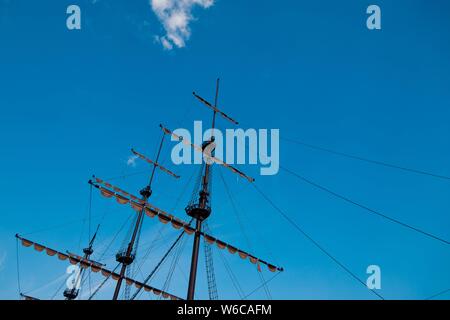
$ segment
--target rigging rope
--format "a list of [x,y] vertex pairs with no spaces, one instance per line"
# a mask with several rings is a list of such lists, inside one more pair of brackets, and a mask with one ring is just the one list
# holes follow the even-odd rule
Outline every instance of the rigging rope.
[[423,300],[431,300],[448,292],[450,292],[450,289],[445,289],[447,290],[444,290],[440,292],[426,298]]
[[91,224],[92,206],[93,188],[93,187],[92,183],[91,185],[90,183],[89,200],[88,218],[88,244],[91,240]]
[[[164,291],[168,291],[174,272],[185,246],[187,242],[184,237],[179,244],[176,252],[170,265],[168,274],[164,283],[162,290]],[[159,298],[160,299],[162,298],[162,294]]]
[[[144,281],[144,285],[146,285],[165,260],[170,253],[181,239],[185,233],[184,229],[183,229],[179,236],[178,236],[174,242],[155,267],[150,273]],[[141,288],[137,289],[135,293],[133,295],[130,300],[134,300],[138,294],[142,289],[143,285]],[[192,223],[193,219],[189,222],[189,226]]]
[[113,274],[114,274],[117,269],[121,264],[122,263],[118,263],[114,269],[112,271],[102,282],[90,296],[88,299],[88,300],[92,300],[92,299],[103,286],[111,276]]
[[[213,258],[211,245],[207,241],[203,241],[204,249],[205,262],[207,278],[208,288],[209,300],[219,300],[216,281],[214,267],[214,262]],[[209,227],[208,222],[209,221],[205,220],[203,226],[204,230],[209,233]]]
[[196,174],[196,170],[192,170],[191,174],[188,179],[181,192],[175,202],[170,211],[170,212],[174,211],[179,204],[181,200],[186,193],[195,174]]
[[381,161],[373,160],[366,158],[337,151],[322,147],[310,144],[300,141],[288,138],[281,138],[279,139],[289,142],[305,146],[309,148],[326,152],[337,155],[370,163],[386,167],[388,167],[405,171],[417,174],[424,175],[432,177],[446,180],[450,180],[450,177],[448,176],[437,174],[421,170],[406,167],[387,163]]
[[[177,251],[174,256],[171,264],[165,281],[163,287],[163,291],[168,291],[169,289],[170,284],[172,280],[175,269],[178,265],[178,261],[179,261],[187,242],[184,237],[184,239],[182,239],[178,246]],[[162,296],[158,297],[161,301]]]
[[[163,235],[164,231],[168,229],[163,225],[158,229],[158,233],[153,240],[149,243],[150,245],[145,254],[143,258],[140,262],[139,269],[141,269],[148,258],[151,252],[157,243],[158,243],[166,239],[168,237]],[[186,192],[191,181],[195,173],[193,170],[190,176],[181,193],[180,193],[170,211],[171,213],[177,207],[183,196]]]
[[56,296],[64,286],[66,284],[67,280],[67,279],[68,278],[64,279],[60,286],[58,287],[56,291],[52,296],[50,299],[50,300],[54,300],[54,299]]
[[[136,265],[137,268],[140,275],[141,275],[141,279],[144,279],[145,277],[139,265]],[[151,292],[147,292],[148,295],[151,301],[154,297],[154,294]],[[136,273],[137,275],[137,272]],[[145,293],[145,290],[144,291]]]
[[125,220],[124,222],[116,233],[113,238],[109,243],[103,252],[97,260],[100,261],[102,260],[106,253],[114,242],[120,233],[126,225],[129,220],[131,219],[132,215],[130,214]]
[[[218,170],[222,181],[225,187],[226,192],[228,196],[233,209],[233,211],[235,215],[242,233],[247,243],[248,248],[253,252],[254,252],[253,247],[247,234],[245,230],[244,225],[241,220],[240,217],[238,209],[231,192],[222,173],[222,170]],[[260,280],[262,285],[264,286],[264,290],[268,299],[270,300],[271,296],[269,288],[265,285],[263,276],[262,276],[261,272],[257,269],[258,276]]]
[[260,289],[265,285],[271,281],[279,275],[282,273],[280,272],[278,272],[275,274],[270,278],[266,281],[265,282],[265,283],[256,288],[248,294],[243,297],[242,296],[242,300],[244,300],[256,292]]
[[[307,233],[294,221],[282,210],[254,183],[252,184],[257,191],[276,211],[297,230],[319,249],[321,251],[352,277],[366,288],[367,288],[366,283],[362,280],[335,257],[317,242]],[[376,295],[380,298],[384,300],[384,297],[373,289],[369,289],[372,293]]]
[[[166,228],[167,227],[163,225],[159,228],[158,232],[153,239],[153,240],[150,244],[149,248],[148,248],[138,266],[140,271],[144,264],[147,260],[151,252],[158,242],[163,240],[163,236],[161,230]],[[141,245],[141,249],[142,251],[142,246],[144,245]]]
[[303,181],[315,187],[347,202],[363,209],[371,213],[381,217],[392,222],[419,233],[435,240],[437,240],[446,244],[450,244],[450,242],[444,239],[430,233],[408,224],[400,221],[368,207],[348,198],[331,190],[300,175],[282,166],[280,166],[281,169]]
[[23,292],[22,293],[26,295],[28,295],[33,292],[33,294],[44,289],[49,287],[56,283],[60,283],[59,282],[62,278],[66,278],[64,280],[65,282],[68,276],[65,274],[62,275],[57,277],[50,281],[48,281],[41,285],[33,289]]
[[240,218],[238,209],[235,202],[227,183],[226,182],[222,173],[222,170],[219,170],[219,173],[224,186],[228,197],[232,206],[233,212],[235,215],[238,222],[238,224],[242,234],[243,234],[248,247],[252,252],[253,250],[252,245],[250,241],[249,237],[248,237],[243,224]]
[[264,277],[262,273],[262,272],[257,271],[259,277],[261,282],[261,284],[264,289],[266,295],[269,300],[272,300],[272,296],[268,287]]
[[16,236],[16,261],[17,279],[19,295],[19,297],[22,292],[21,291],[20,276],[20,272],[19,255],[19,240]]
[[[91,224],[92,206],[93,189],[93,185],[91,183],[90,185],[89,204],[89,214],[88,233],[88,243],[90,243],[91,239]],[[91,285],[91,270],[89,267],[88,274],[89,292],[90,296],[92,294]]]
[[[145,279],[149,278],[148,279],[147,283],[151,281],[161,270],[162,266],[164,265],[167,260],[165,259],[158,268],[154,268],[154,271],[152,275],[148,277]],[[145,291],[139,290],[141,291],[137,294],[135,299],[139,298],[143,295],[141,294]],[[167,257],[169,257],[174,252],[170,252]],[[179,246],[180,242],[175,246],[177,247]],[[163,291],[168,291],[164,289],[166,288],[162,288]],[[153,294],[152,296],[154,297]],[[144,276],[143,277],[144,279]]]
[[237,278],[234,274],[231,267],[229,265],[221,250],[218,250],[220,256],[225,267],[227,273],[233,285],[241,299],[243,299],[243,298],[245,294],[241,287]]
[[88,242],[90,241],[91,223],[91,217],[92,197],[92,185],[90,185],[90,188],[88,201],[87,208],[87,212],[85,216],[86,217],[83,221],[82,227],[81,229],[79,241],[78,245],[78,249],[82,248],[81,247],[82,238],[85,230],[84,228],[86,223],[86,219],[88,222]]

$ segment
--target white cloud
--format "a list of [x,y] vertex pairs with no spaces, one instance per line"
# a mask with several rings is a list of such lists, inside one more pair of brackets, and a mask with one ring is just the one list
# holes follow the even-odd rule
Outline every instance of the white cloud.
[[170,50],[176,47],[180,48],[184,47],[191,34],[189,24],[194,18],[192,14],[192,8],[197,5],[205,9],[208,8],[214,4],[214,0],[150,0],[150,2],[152,9],[164,27],[166,34],[163,36],[157,36],[156,38],[166,50]]
[[126,162],[128,166],[135,167],[136,167],[136,159],[139,157],[135,155],[130,155]]

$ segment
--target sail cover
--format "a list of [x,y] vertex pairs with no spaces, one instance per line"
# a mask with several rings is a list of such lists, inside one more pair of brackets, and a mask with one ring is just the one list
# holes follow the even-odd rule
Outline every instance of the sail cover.
[[[120,275],[109,270],[103,267],[104,265],[98,262],[88,259],[86,259],[78,255],[70,253],[65,254],[65,253],[52,249],[43,245],[24,238],[17,234],[16,233],[16,237],[20,240],[23,246],[27,247],[31,247],[33,245],[34,249],[40,252],[45,250],[48,255],[53,256],[56,254],[60,260],[65,260],[69,259],[69,262],[74,265],[80,264],[81,268],[91,268],[92,271],[96,273],[100,272],[100,274],[106,277],[110,277],[115,280],[119,280]],[[178,300],[182,300],[181,298],[153,287],[137,281],[131,278],[125,277],[124,279],[128,285],[133,285],[137,288],[143,287],[145,291],[150,292],[156,295],[162,295],[165,299]]]
[[[151,218],[158,217],[158,221],[164,224],[170,223],[176,229],[184,228],[184,231],[189,235],[193,234],[196,231],[188,223],[166,212],[147,202],[145,203],[137,203],[128,199],[130,201],[123,201],[118,203],[129,203],[133,209],[137,211],[144,210],[144,213]],[[209,244],[216,244],[219,249],[223,249],[227,248],[228,252],[233,255],[237,252],[240,258],[246,260],[248,259],[252,264],[256,264],[260,271],[260,264],[266,265],[271,272],[282,271],[284,269],[257,257],[234,246],[203,232],[199,232]],[[101,191],[102,195],[104,187],[94,184]],[[115,197],[119,196],[116,192]],[[114,196],[114,191],[108,190],[112,192]]]

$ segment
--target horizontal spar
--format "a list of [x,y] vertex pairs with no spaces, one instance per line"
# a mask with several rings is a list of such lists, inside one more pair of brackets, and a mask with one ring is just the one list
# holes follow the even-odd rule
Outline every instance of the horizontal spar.
[[168,213],[149,203],[142,200],[136,200],[135,202],[129,193],[108,183],[110,187],[108,188],[99,185],[100,183],[105,184],[102,180],[97,178],[97,183],[90,182],[94,185],[93,186],[100,190],[100,192],[103,196],[107,198],[111,198],[115,197],[117,202],[124,205],[129,204],[133,210],[140,213],[144,209],[144,214],[151,218],[158,217],[158,219],[161,223],[166,224],[170,222],[175,229],[184,228],[186,233],[191,234],[196,230],[188,225],[190,224],[178,218],[173,215]]
[[181,141],[186,145],[190,145],[192,147],[197,151],[203,153],[207,157],[211,159],[216,163],[223,166],[228,169],[242,177],[246,179],[250,182],[252,183],[256,180],[255,179],[246,175],[246,174],[232,166],[226,163],[218,158],[208,154],[204,153],[203,149],[199,146],[198,146],[186,139],[176,134],[170,130],[161,125],[160,125],[163,130],[165,133],[170,135],[175,139]]
[[100,263],[90,259],[86,259],[78,255],[70,253],[64,253],[33,241],[27,239],[20,236],[20,235],[16,234],[16,238],[20,239],[23,246],[28,247],[33,246],[34,249],[39,252],[45,251],[48,256],[55,256],[64,261],[65,260],[69,259],[69,262],[74,265],[80,263],[81,266],[94,265],[100,267],[105,266]]
[[[121,199],[120,195],[129,198],[137,202],[141,202],[143,201],[139,198],[128,192],[101,179],[97,177],[94,177],[95,181],[89,180],[89,184],[95,185],[94,186],[99,189],[99,185],[102,185],[106,187],[107,188],[100,188],[100,192],[101,191],[103,196],[107,197],[111,197],[115,195],[119,204]],[[123,199],[127,204],[129,200],[127,202],[125,198]],[[111,189],[113,190],[108,190]]]
[[238,122],[230,117],[220,110],[215,106],[214,106],[206,100],[200,96],[193,92],[194,97],[197,99],[209,108],[218,113],[224,118],[236,125],[238,125]]
[[[178,218],[173,215],[166,212],[147,202],[143,203],[144,202],[139,203],[132,200],[107,188],[94,184],[93,185],[99,189],[102,195],[108,198],[116,197],[117,202],[121,204],[129,204],[137,212],[144,210],[144,214],[152,218],[157,216],[159,221],[164,224],[171,223],[172,227],[176,229],[184,228],[184,230],[188,235],[192,235],[195,231],[195,229],[189,225],[189,223]],[[283,271],[283,268],[274,265],[249,253],[235,247],[208,234],[202,232],[200,233],[208,243],[214,243],[221,249],[227,248],[229,253],[233,254],[237,253],[243,260],[248,258],[251,263],[259,265],[262,264],[266,265],[271,272],[279,271]]]
[[208,243],[217,245],[219,249],[223,249],[227,248],[228,252],[232,254],[238,253],[239,257],[243,259],[249,258],[249,261],[254,264],[258,265],[258,269],[260,272],[260,264],[266,265],[271,272],[281,271],[280,272],[284,271],[283,267],[278,267],[257,257],[225,242],[210,235],[203,232],[200,233]]
[[181,177],[179,176],[174,173],[160,164],[155,161],[152,160],[142,154],[138,152],[133,149],[131,149],[131,152],[138,157],[147,162],[157,167],[162,171],[168,174],[177,179]]
[[[82,257],[74,254],[67,254],[43,245],[24,238],[17,234],[16,233],[16,238],[20,239],[23,246],[28,247],[33,246],[34,249],[39,252],[46,251],[47,255],[52,256],[57,256],[60,260],[64,261],[68,259],[72,265],[80,265],[80,267],[85,269],[89,268],[95,273],[101,272],[102,275],[106,277],[110,277],[117,281],[120,277],[120,275],[109,270],[103,267],[104,265],[95,261],[88,259]],[[152,287],[130,278],[125,277],[124,279],[128,285],[135,285],[136,288],[143,288],[145,291],[150,292],[158,296],[161,295],[165,298],[169,298],[173,300],[183,300],[176,296],[156,288]]]

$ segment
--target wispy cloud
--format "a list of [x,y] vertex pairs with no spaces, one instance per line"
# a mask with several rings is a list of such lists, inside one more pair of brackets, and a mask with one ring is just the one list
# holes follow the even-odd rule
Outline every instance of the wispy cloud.
[[156,36],[156,39],[165,49],[170,50],[176,47],[180,48],[184,47],[191,34],[189,24],[194,18],[192,14],[192,9],[195,5],[206,9],[214,4],[214,0],[150,0],[152,9],[164,27],[166,34],[163,36]]
[[136,167],[136,160],[139,158],[135,155],[130,155],[127,160],[126,162],[128,166],[135,167]]

